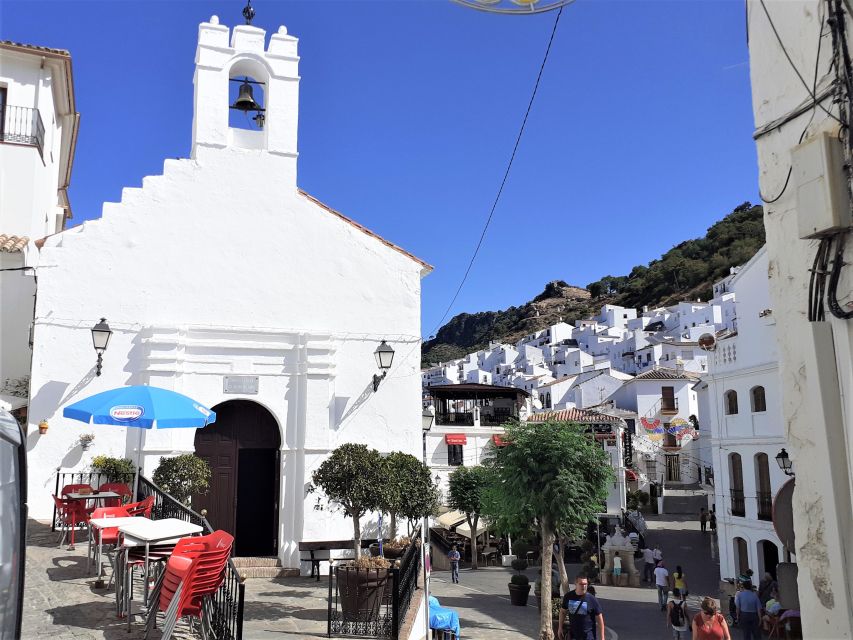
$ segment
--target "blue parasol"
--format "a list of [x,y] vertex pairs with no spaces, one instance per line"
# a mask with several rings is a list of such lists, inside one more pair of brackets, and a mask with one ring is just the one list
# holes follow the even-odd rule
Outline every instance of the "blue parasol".
[[[62,416],[87,423],[113,425],[146,429],[157,428],[201,428],[216,421],[216,414],[191,398],[176,392],[165,389],[143,385],[118,388],[102,392],[79,401],[64,408]],[[141,459],[141,431],[137,457],[137,470]],[[135,498],[137,480],[134,487]]]

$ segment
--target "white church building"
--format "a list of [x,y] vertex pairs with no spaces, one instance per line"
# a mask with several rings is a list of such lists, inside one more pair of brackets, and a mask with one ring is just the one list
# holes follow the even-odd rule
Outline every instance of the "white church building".
[[[143,473],[149,478],[161,457],[193,451],[211,462],[213,486],[201,505],[212,525],[235,533],[238,555],[278,555],[284,567],[299,568],[298,541],[351,537],[353,527],[339,515],[314,509],[315,496],[306,494],[312,473],[336,446],[346,442],[363,443],[380,450],[421,454],[421,394],[419,372],[421,280],[432,267],[302,191],[297,187],[297,135],[299,84],[297,40],[282,27],[270,36],[253,25],[226,27],[215,16],[198,27],[191,158],[165,161],[162,175],[144,177],[141,187],[124,189],[120,203],[104,203],[102,218],[48,237],[40,251],[34,325],[28,434],[30,509],[34,518],[50,518],[55,469],[86,469],[96,454],[136,458],[138,432],[120,427],[81,424],[62,417],[63,407],[100,391],[143,383],[178,391],[216,410],[217,422],[205,428],[143,431]],[[240,118],[249,128],[229,126],[229,106],[247,78],[259,102],[263,93],[263,122]],[[105,317],[113,333],[97,377],[90,328]],[[397,352],[392,369],[374,392],[375,350],[383,339]],[[78,442],[82,433],[95,433],[93,447],[84,452]],[[44,418],[51,426],[43,436],[35,426]]]

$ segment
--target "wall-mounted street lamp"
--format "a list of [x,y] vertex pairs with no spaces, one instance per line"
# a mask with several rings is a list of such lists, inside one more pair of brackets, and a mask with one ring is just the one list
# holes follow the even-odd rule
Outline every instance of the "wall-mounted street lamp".
[[380,383],[386,376],[388,371],[391,367],[395,352],[383,339],[375,351],[374,354],[378,368],[382,371],[381,376],[374,373],[373,380],[373,384],[374,392],[378,391]]
[[777,455],[775,458],[780,469],[784,472],[786,476],[794,476],[795,474],[792,470],[792,461],[789,456],[786,450],[783,448]]
[[102,368],[102,357],[108,345],[112,331],[106,322],[106,318],[101,318],[99,322],[91,329],[93,344],[97,355],[96,376],[100,376]]

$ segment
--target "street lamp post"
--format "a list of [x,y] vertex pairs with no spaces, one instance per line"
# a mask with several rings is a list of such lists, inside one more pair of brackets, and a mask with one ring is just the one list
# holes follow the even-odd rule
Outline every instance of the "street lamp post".
[[100,320],[91,330],[92,339],[94,348],[97,354],[96,372],[96,376],[100,376],[102,368],[102,357],[109,343],[112,331],[108,325],[105,318],[101,318]]
[[[425,640],[429,640],[430,624],[429,617],[429,585],[428,581],[429,577],[427,566],[428,555],[429,535],[428,520],[429,516],[425,514],[422,525],[422,558],[424,593],[424,601],[425,609],[424,613],[425,627]],[[435,420],[435,408],[431,406],[423,409],[422,418],[423,465],[427,466],[427,457],[426,440]]]

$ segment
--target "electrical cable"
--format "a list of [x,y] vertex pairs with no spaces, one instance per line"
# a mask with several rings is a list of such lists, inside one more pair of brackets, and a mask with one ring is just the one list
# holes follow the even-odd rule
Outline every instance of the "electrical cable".
[[827,115],[843,125],[841,120],[816,101],[816,96],[803,77],[791,58],[779,34],[767,8],[764,0],[759,0],[773,32],[785,57],[793,70],[816,105],[822,109]]
[[557,13],[546,49],[534,86],[528,105],[502,180],[477,244],[462,278],[447,308],[435,327],[428,335],[433,335],[441,325],[451,310],[461,291],[468,277],[482,245],[487,231],[490,225],[506,184],[524,132],[540,83],[550,52],[563,9],[562,5]]
[[837,295],[837,287],[841,272],[844,265],[844,251],[848,232],[844,231],[834,236],[835,244],[835,252],[831,271],[829,276],[827,296],[827,302],[831,313],[836,317],[840,319],[847,320],[853,318],[853,308],[849,311],[844,311],[838,302]]

